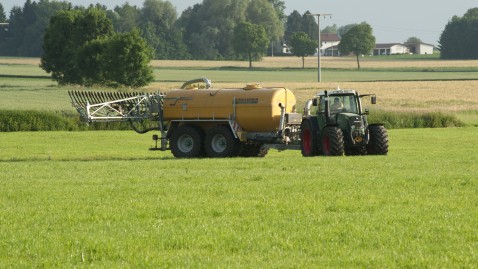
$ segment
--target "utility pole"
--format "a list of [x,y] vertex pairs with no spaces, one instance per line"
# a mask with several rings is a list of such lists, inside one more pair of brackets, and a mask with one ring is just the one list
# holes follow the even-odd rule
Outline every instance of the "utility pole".
[[332,14],[306,14],[309,16],[317,16],[318,20],[318,82],[321,82],[321,38],[320,21],[320,17],[322,16],[327,17],[325,16],[330,16],[331,19]]

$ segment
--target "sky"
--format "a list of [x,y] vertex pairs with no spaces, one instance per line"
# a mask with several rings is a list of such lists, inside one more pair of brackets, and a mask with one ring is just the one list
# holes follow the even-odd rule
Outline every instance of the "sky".
[[[474,0],[438,1],[432,0],[407,0],[393,1],[371,0],[284,0],[286,7],[286,16],[295,10],[302,14],[309,10],[311,13],[332,14],[332,17],[321,17],[320,24],[321,29],[335,24],[340,27],[348,24],[366,22],[372,26],[374,35],[377,43],[403,43],[410,37],[418,37],[425,43],[437,45],[441,34],[447,24],[454,15],[463,16],[468,9],[478,7],[478,2]],[[126,2],[141,7],[145,0],[114,0],[110,1],[88,0],[69,0],[72,4],[86,6],[92,3],[100,3],[107,6],[111,9]],[[202,0],[169,0],[176,8],[179,16],[184,9],[202,2]],[[1,0],[8,17],[9,12],[14,5],[23,6],[26,0]]]

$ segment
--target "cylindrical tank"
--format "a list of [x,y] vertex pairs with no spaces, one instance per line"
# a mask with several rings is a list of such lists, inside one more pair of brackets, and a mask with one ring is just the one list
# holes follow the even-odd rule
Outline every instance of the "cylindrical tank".
[[235,119],[238,124],[247,132],[271,132],[275,131],[279,128],[281,111],[280,104],[289,112],[295,111],[296,100],[294,94],[289,90],[285,88],[263,88],[255,85],[244,88],[234,89],[197,89],[173,90],[166,94],[163,107],[164,112],[163,117],[165,121],[176,120],[206,120]]

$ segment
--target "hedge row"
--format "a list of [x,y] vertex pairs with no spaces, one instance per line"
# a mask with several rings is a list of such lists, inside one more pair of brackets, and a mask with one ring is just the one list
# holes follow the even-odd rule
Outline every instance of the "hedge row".
[[[131,130],[129,123],[100,123],[88,124],[81,122],[78,115],[64,112],[30,111],[13,110],[0,110],[0,132],[37,131],[72,131],[95,130]],[[420,114],[418,113],[398,113],[374,111],[368,117],[369,122],[378,123],[383,123],[387,129],[414,128],[432,128],[455,127],[461,127],[465,125],[454,116],[437,112]]]
[[465,126],[465,124],[452,115],[445,114],[438,112],[419,113],[415,112],[393,112],[373,111],[368,117],[368,122],[379,123],[383,123],[387,129],[421,128],[436,128],[457,127],[461,127]]
[[0,110],[0,132],[38,131],[73,131],[96,130],[131,130],[129,123],[99,123],[87,124],[81,121],[78,114],[74,114],[65,112],[56,112],[25,110]]

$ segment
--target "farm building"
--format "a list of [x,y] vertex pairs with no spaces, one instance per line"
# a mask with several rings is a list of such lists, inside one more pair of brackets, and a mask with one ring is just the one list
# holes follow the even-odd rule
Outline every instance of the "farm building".
[[422,43],[405,43],[404,45],[408,47],[410,53],[417,54],[433,54],[434,52],[434,46],[430,44]]
[[[340,43],[341,39],[337,34],[327,33],[323,34],[321,34],[321,55],[328,56],[338,56],[338,54],[337,45]],[[335,47],[335,50],[333,48]],[[335,51],[335,55],[334,52],[334,50]]]
[[373,55],[385,55],[400,54],[404,54],[409,53],[409,51],[408,47],[402,44],[398,43],[387,43],[385,44],[376,44],[375,48],[373,51]]
[[338,49],[338,45],[334,45],[336,46],[332,46],[322,50],[323,51],[322,54],[324,56],[340,56],[340,53]]

